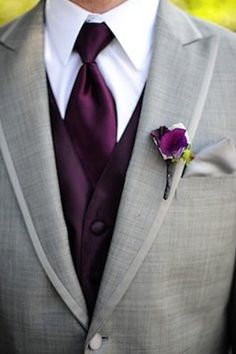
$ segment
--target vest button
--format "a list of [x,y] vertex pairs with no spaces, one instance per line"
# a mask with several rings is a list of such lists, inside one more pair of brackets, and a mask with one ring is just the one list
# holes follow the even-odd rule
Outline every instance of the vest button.
[[101,348],[102,344],[102,338],[100,334],[98,333],[96,334],[95,334],[93,338],[91,340],[89,344],[89,349],[93,351],[95,351]]
[[106,226],[104,222],[102,221],[97,221],[93,222],[90,228],[91,232],[94,234],[99,236],[99,235],[103,234],[106,228]]

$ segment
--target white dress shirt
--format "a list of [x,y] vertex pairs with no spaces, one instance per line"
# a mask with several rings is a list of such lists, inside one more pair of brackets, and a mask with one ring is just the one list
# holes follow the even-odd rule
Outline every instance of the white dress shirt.
[[82,64],[79,54],[73,52],[73,47],[76,39],[81,28],[85,22],[105,22],[114,34],[115,38],[98,56],[96,61],[107,85],[111,91],[116,102],[118,131],[117,132],[117,141],[121,137],[132,115],[143,90],[148,74],[152,53],[153,31],[159,3],[159,0],[128,0],[108,12],[101,14],[90,13],[77,5],[68,0],[47,0],[46,5],[45,46],[45,63],[50,83],[62,117],[64,119],[66,109],[71,91],[78,72]]

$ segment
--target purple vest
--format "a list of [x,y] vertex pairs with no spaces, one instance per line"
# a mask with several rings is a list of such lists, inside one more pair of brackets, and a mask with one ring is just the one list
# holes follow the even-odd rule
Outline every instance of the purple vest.
[[76,153],[76,148],[73,146],[58,109],[56,102],[49,84],[49,98],[52,132],[53,137],[56,161],[62,204],[65,220],[67,227],[71,252],[75,268],[87,305],[89,315],[91,319],[94,308],[113,233],[118,209],[127,170],[133,147],[140,114],[142,103],[142,96],[120,141],[116,145],[110,158],[96,186],[92,186],[83,168],[83,161],[81,161]]

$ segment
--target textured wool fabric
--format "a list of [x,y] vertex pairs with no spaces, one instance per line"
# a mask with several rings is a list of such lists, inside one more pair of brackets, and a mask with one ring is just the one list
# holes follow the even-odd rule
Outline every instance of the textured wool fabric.
[[[236,288],[233,279],[235,260],[236,226],[236,179],[234,175],[222,175],[218,177],[192,177],[179,179],[176,192],[171,200],[163,201],[166,169],[149,136],[151,131],[164,124],[169,126],[180,121],[188,128],[195,119],[199,100],[203,96],[202,83],[209,80],[209,88],[192,146],[196,152],[228,136],[236,142],[236,72],[235,63],[236,43],[234,34],[189,17],[173,6],[162,0],[157,18],[154,52],[133,151],[127,173],[111,245],[90,327],[84,298],[74,269],[69,247],[67,230],[63,216],[49,116],[46,78],[43,54],[43,2],[29,14],[0,30],[0,76],[1,84],[0,107],[0,290],[0,352],[4,354],[91,354],[90,340],[99,332],[102,344],[95,353],[104,354],[227,354],[229,345],[236,351],[235,334],[235,300],[233,296]],[[219,37],[219,48],[213,68],[212,81],[208,76],[207,68],[213,56],[212,45]],[[171,203],[166,211],[166,202]]]

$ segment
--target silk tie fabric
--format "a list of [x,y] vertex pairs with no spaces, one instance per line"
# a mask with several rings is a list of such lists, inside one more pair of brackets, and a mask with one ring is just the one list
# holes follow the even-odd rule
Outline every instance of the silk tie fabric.
[[83,63],[80,69],[71,94],[66,112],[65,123],[73,145],[93,186],[95,186],[111,154],[116,143],[116,133],[117,127],[115,103],[111,93],[104,80],[95,60],[99,53],[110,43],[114,36],[105,23],[85,23],[82,28],[77,38],[74,48],[79,54]]

